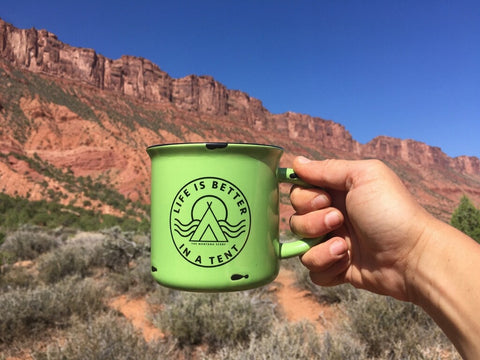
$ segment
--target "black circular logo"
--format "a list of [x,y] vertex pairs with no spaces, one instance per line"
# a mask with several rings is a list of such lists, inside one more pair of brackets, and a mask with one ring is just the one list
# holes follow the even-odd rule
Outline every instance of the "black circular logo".
[[186,184],[179,190],[172,203],[170,214],[170,230],[173,241],[180,255],[186,260],[195,265],[203,267],[214,267],[223,265],[233,260],[243,249],[249,237],[251,222],[251,216],[248,202],[241,190],[231,182],[217,177],[204,177],[193,180]]

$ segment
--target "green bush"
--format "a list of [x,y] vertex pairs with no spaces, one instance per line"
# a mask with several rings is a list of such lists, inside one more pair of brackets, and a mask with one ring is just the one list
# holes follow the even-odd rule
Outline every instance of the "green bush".
[[[321,350],[319,358],[323,360],[343,360],[347,359],[358,360],[371,360],[375,359],[367,355],[366,346],[348,331],[340,331],[334,330],[329,332],[325,332],[322,336],[321,346]],[[394,360],[398,358],[390,357],[389,360]]]
[[[126,230],[147,232],[149,229],[149,223],[145,214],[148,208],[142,205],[135,203],[129,203],[134,214],[130,216],[118,217],[97,212],[78,207],[62,205],[56,202],[48,202],[44,200],[34,201],[19,197],[11,197],[0,192],[0,229],[16,230],[20,226],[27,224],[54,229],[52,228],[63,227],[80,229],[86,231],[91,231],[108,228],[117,225]],[[12,153],[11,156],[16,156],[26,161],[31,160],[31,158],[23,157]],[[73,189],[72,191],[81,193],[82,189]],[[114,190],[110,190],[112,197],[116,194]],[[143,217],[140,222],[135,219],[139,217]],[[103,202],[108,202],[107,199],[99,199]],[[72,177],[73,181],[77,178]]]
[[150,293],[159,286],[153,278],[151,274],[151,265],[150,254],[146,254],[136,260],[136,266],[132,269],[131,273],[132,283],[134,286],[135,294],[137,295]]

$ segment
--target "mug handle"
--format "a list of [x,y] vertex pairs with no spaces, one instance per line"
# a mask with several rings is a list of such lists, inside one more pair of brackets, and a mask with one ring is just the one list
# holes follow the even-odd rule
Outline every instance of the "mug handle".
[[[314,246],[322,242],[324,238],[322,235],[322,237],[310,239],[299,239],[294,241],[283,243],[279,243],[279,258],[284,259],[296,256],[302,255]],[[285,183],[289,183],[309,188],[314,187],[314,186],[305,182],[298,177],[294,171],[290,168],[277,168],[277,178],[279,182]]]

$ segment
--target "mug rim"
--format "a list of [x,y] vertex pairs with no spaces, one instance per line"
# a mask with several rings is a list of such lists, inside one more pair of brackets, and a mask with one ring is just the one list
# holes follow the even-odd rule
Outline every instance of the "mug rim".
[[285,149],[282,147],[277,145],[257,143],[228,142],[180,142],[176,143],[164,143],[151,145],[147,147],[147,150],[155,148],[166,147],[185,146],[204,145],[209,149],[226,148],[231,145],[237,146],[256,147],[262,147],[275,148],[283,151]]

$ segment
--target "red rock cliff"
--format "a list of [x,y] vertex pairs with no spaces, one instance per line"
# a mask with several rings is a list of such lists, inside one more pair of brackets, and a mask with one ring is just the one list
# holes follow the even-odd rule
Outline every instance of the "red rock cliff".
[[[80,175],[96,174],[103,169],[121,175],[117,188],[131,198],[146,199],[136,185],[147,180],[148,164],[144,158],[143,147],[154,142],[222,140],[235,141],[270,142],[285,147],[287,154],[284,161],[291,161],[291,154],[302,154],[318,158],[334,157],[349,158],[379,158],[389,163],[403,178],[424,205],[433,209],[452,209],[463,192],[480,204],[480,159],[464,156],[452,159],[438,148],[412,140],[403,140],[380,136],[365,144],[358,143],[342,125],[316,117],[297,113],[271,114],[265,109],[260,101],[241,91],[228,89],[210,76],[191,75],[175,80],[149,60],[132,56],[124,56],[115,60],[109,59],[91,49],[77,48],[63,43],[53,34],[45,30],[18,29],[0,19],[0,60],[13,68],[47,77],[70,88],[82,88],[83,98],[79,100],[90,106],[99,123],[88,121],[70,109],[54,104],[48,105],[41,99],[33,101],[31,95],[21,99],[19,109],[30,123],[35,125],[23,134],[24,140],[14,140],[13,132],[7,128],[8,110],[0,93],[0,119],[5,129],[0,136],[1,153],[36,154],[58,166],[67,166]],[[112,114],[105,106],[114,107],[117,114],[123,111],[126,118],[134,111],[125,99],[132,100],[150,114],[162,114],[162,124],[148,126],[154,119],[142,124],[136,122],[135,131],[112,120]],[[14,165],[6,160],[4,174],[14,174]],[[28,189],[28,179],[15,180],[11,183],[24,184],[21,189]],[[97,98],[104,98],[107,105],[96,102]],[[59,147],[66,153],[53,153]],[[111,149],[120,149],[122,157]]]
[[175,105],[180,109],[214,115],[241,114],[244,120],[254,123],[257,115],[263,115],[266,111],[260,102],[239,91],[229,90],[209,76],[200,76],[192,75],[179,79],[174,79],[150,61],[142,58],[131,56],[124,56],[115,60],[109,59],[91,49],[73,47],[62,42],[53,34],[45,30],[27,29],[19,29],[0,19],[0,55],[14,65],[36,73],[42,73],[81,82],[105,90],[118,92],[124,95],[131,96],[143,101],[156,103],[169,102]]

